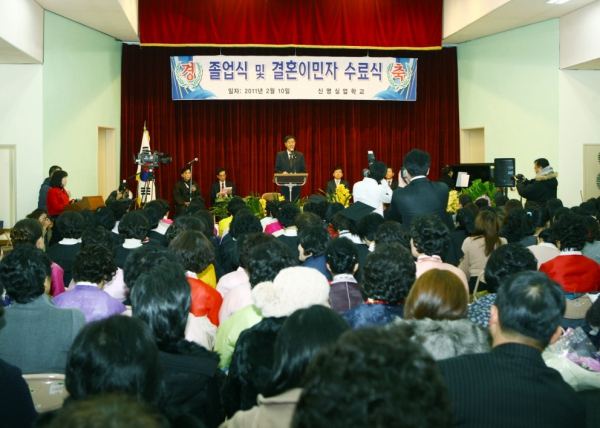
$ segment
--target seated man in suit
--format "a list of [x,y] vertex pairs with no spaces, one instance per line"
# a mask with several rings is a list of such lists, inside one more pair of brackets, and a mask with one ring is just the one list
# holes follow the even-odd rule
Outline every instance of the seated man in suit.
[[493,340],[493,350],[488,353],[465,355],[437,362],[450,393],[453,410],[452,422],[455,427],[578,427],[586,427],[585,408],[574,390],[563,379],[557,371],[546,366],[541,353],[547,345],[556,341],[561,335],[560,323],[566,308],[564,293],[560,286],[541,272],[527,271],[518,273],[503,282],[497,291],[496,303],[491,307],[489,327]]
[[387,172],[384,178],[388,185],[392,190],[394,190],[399,187],[398,186],[398,180],[394,180],[393,178],[395,173],[393,168],[388,166],[387,171]]
[[340,184],[344,185],[350,191],[349,184],[346,180],[342,180],[343,174],[343,168],[340,166],[336,166],[333,171],[333,180],[328,181],[326,185],[326,194],[334,194],[337,188]]
[[[294,136],[287,135],[284,140],[286,150],[277,153],[276,161],[274,171],[276,173],[307,173],[305,160],[303,154],[294,150],[296,142]],[[291,198],[290,196],[288,188],[283,188],[279,191],[285,199],[288,200],[294,201],[300,197],[301,186],[295,186],[292,191]]]
[[236,195],[236,191],[235,186],[232,182],[226,180],[227,174],[225,168],[219,168],[217,171],[217,175],[218,181],[212,184],[210,190],[210,196],[212,205],[214,206],[217,197],[226,197],[231,198]]
[[403,164],[406,171],[406,182],[403,176],[399,182],[399,187],[393,192],[391,204],[385,213],[385,219],[400,221],[408,228],[413,218],[419,215],[428,214],[437,214],[452,231],[453,228],[452,220],[448,218],[446,211],[449,194],[449,187],[443,183],[429,181],[426,176],[429,172],[431,159],[428,153],[414,148],[404,157]]

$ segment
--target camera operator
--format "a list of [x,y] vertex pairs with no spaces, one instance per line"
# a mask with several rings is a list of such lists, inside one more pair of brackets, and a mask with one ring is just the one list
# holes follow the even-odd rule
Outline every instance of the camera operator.
[[118,188],[118,189],[111,192],[105,202],[105,206],[106,205],[115,200],[128,199],[132,199],[132,194],[128,185],[125,181]]
[[391,188],[385,182],[381,183],[387,171],[387,166],[382,162],[375,161],[371,163],[368,172],[366,176],[367,171],[363,170],[364,179],[354,184],[352,193],[355,202],[362,202],[374,208],[374,212],[383,216],[383,203],[387,204],[391,202],[392,192]]
[[548,160],[544,158],[539,158],[534,161],[534,170],[536,174],[535,178],[531,180],[527,179],[521,174],[514,176],[516,183],[517,190],[520,196],[541,206],[545,206],[546,202],[550,199],[557,197],[557,192],[558,182],[556,178],[558,175],[549,164]]

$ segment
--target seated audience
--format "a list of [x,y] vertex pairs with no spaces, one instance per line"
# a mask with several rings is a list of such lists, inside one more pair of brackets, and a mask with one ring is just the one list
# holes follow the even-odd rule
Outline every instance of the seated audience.
[[[521,242],[526,236],[526,228],[527,232],[531,232],[530,235],[533,235],[531,224],[524,224],[525,217],[528,217],[527,213],[528,212],[521,208],[513,208],[506,216],[501,231],[501,236],[506,239],[508,243]],[[526,242],[530,245],[533,245],[529,242]]]
[[434,360],[423,348],[397,329],[362,329],[344,333],[334,346],[322,350],[309,367],[303,383],[303,391],[298,402],[291,426],[295,428],[389,427],[449,428],[451,424],[451,409],[447,390]]
[[312,212],[305,211],[298,214],[295,219],[295,223],[298,233],[302,230],[307,228],[314,227],[323,227],[323,220],[316,214]]
[[[238,267],[239,260],[235,262],[234,258],[235,246],[237,239],[244,234],[249,234],[262,232],[262,227],[259,219],[248,210],[238,210],[235,215],[231,224],[229,235],[227,235],[228,239],[224,238],[219,249],[220,264],[226,274],[232,272]],[[297,243],[296,245],[296,252],[297,250]]]
[[298,239],[298,245],[299,259],[302,266],[316,269],[324,275],[328,281],[332,280],[331,273],[327,270],[325,252],[327,245],[331,239],[330,235],[322,225],[310,227],[299,230]]
[[[238,243],[242,242],[241,250],[239,256],[240,269],[225,276],[221,279],[227,279],[228,284],[234,284],[233,289],[224,296],[223,303],[219,312],[219,322],[222,323],[237,311],[245,307],[253,304],[251,292],[252,286],[247,271],[248,263],[251,251],[258,246],[267,243],[272,243],[277,239],[272,235],[263,232],[260,232],[249,235],[242,235]],[[238,274],[232,279],[226,278],[230,275]]]
[[334,343],[343,332],[349,329],[348,325],[338,314],[323,306],[316,305],[305,309],[297,310],[286,319],[278,333],[274,348],[274,360],[273,367],[266,385],[257,398],[257,405],[246,411],[239,411],[221,427],[270,427],[281,426],[289,427],[298,400],[302,391],[302,379],[308,366],[319,350]]
[[463,283],[467,294],[469,293],[467,278],[462,270],[448,263],[443,263],[442,256],[447,252],[450,242],[450,237],[448,229],[436,215],[422,215],[414,218],[410,226],[411,242],[411,250],[412,254],[416,259],[416,276],[417,278],[430,269],[439,269],[448,270],[458,276]]
[[585,427],[585,409],[574,390],[565,382],[557,371],[546,366],[541,355],[544,348],[558,339],[561,333],[560,323],[565,310],[565,298],[560,286],[540,272],[522,272],[512,276],[499,287],[495,303],[492,307],[489,324],[494,346],[490,353],[466,355],[439,361],[438,365],[445,379],[452,401],[452,424],[460,427]]
[[330,234],[332,238],[336,238],[340,235],[335,229],[333,225],[333,219],[335,215],[344,209],[343,204],[339,203],[329,203],[325,215],[325,222],[326,228]]
[[128,255],[135,249],[141,247],[147,238],[149,230],[149,225],[146,216],[140,211],[131,211],[124,215],[118,226],[119,235],[124,239],[123,243],[115,248],[115,259],[117,266],[123,268]]
[[228,203],[227,208],[228,213],[229,212],[230,216],[223,219],[218,222],[218,236],[222,238],[227,234],[231,223],[237,211],[241,209],[247,209],[247,206],[245,202],[242,198],[238,196],[234,196]]
[[81,237],[85,227],[85,220],[78,212],[72,211],[67,211],[60,215],[56,221],[56,228],[62,239],[56,244],[50,247],[46,252],[49,258],[63,269],[64,273],[63,278],[64,284],[69,284],[72,278],[72,273],[73,263],[76,255],[79,251],[81,247]]
[[[250,250],[246,260],[251,289],[261,282],[274,281],[279,272],[286,268],[296,266],[298,261],[291,249],[277,239],[274,239],[259,245]],[[220,367],[224,369],[229,366],[238,339],[241,333],[259,323],[263,317],[261,310],[252,304],[237,311],[221,324],[218,328],[214,350],[220,355]]]
[[88,324],[77,336],[69,353],[65,373],[65,384],[71,399],[75,401],[86,400],[99,394],[114,393],[123,393],[135,396],[139,401],[152,406],[158,405],[163,388],[163,371],[157,346],[151,330],[143,321],[132,317],[119,316]]
[[168,243],[164,235],[154,230],[158,227],[159,222],[161,218],[158,212],[153,208],[146,205],[141,212],[145,215],[149,225],[148,238],[148,244],[167,246]]
[[256,307],[261,310],[263,318],[259,323],[241,333],[237,341],[230,365],[224,392],[226,411],[230,418],[237,410],[248,410],[256,404],[258,394],[264,390],[274,363],[274,343],[281,327],[289,315],[297,310],[315,305],[323,305],[327,302],[329,294],[329,284],[323,275],[311,268],[299,267],[292,267],[281,270],[274,281],[263,282],[255,286],[252,292]]
[[293,204],[289,203],[284,205],[278,212],[277,217],[283,228],[283,234],[276,238],[288,246],[295,253],[298,258],[299,255],[297,233],[297,227],[295,223],[296,216],[300,213],[299,209]]
[[492,340],[488,329],[483,328],[466,319],[446,320],[434,320],[426,318],[424,319],[399,319],[385,328],[403,330],[406,335],[410,337],[412,341],[422,344],[435,360],[442,360],[462,355],[490,352]]
[[343,313],[360,305],[364,300],[361,292],[361,288],[354,276],[358,268],[358,258],[359,254],[355,244],[350,239],[333,239],[327,245],[325,252],[326,265],[333,278],[330,284],[329,301],[331,308],[338,313]]
[[405,227],[400,223],[393,221],[386,221],[378,226],[375,236],[375,245],[390,243],[398,243],[400,244],[409,250],[411,249],[410,242],[411,237]]
[[538,237],[541,232],[549,227],[550,227],[550,218],[547,209],[537,208],[530,211],[531,221],[535,229],[534,236]]
[[404,302],[415,279],[415,264],[411,255],[408,251],[398,244],[382,244],[371,254],[367,258],[363,273],[362,284],[362,290],[367,300],[360,305],[342,314],[351,327],[355,328],[388,324],[397,317],[403,318]]
[[582,251],[583,255],[592,259],[600,265],[600,230],[597,218],[590,216],[586,216],[584,220],[588,229],[588,232],[586,236],[586,242]]
[[[30,219],[24,219],[17,222],[13,227],[10,234],[12,244],[14,248],[24,244],[31,244],[42,250],[44,249],[43,230],[38,220]],[[52,261],[51,266],[52,271],[50,284],[50,296],[55,297],[65,292],[64,278],[64,270],[57,264]]]
[[[37,417],[37,414],[28,385],[22,376],[22,372],[19,368],[0,359],[0,403],[1,425],[14,428],[30,428]],[[0,321],[5,312],[4,306],[0,305]],[[0,281],[0,295],[4,293],[4,289]]]
[[49,244],[50,238],[52,234],[52,229],[54,225],[52,221],[48,216],[47,212],[43,209],[38,208],[31,213],[26,216],[27,219],[33,219],[38,221],[42,227],[42,231],[44,247],[43,249],[49,248]]
[[1,259],[0,266],[0,282],[14,302],[6,311],[4,317],[0,318],[0,358],[10,364],[17,366],[24,374],[37,373],[64,373],[67,354],[76,335],[85,324],[85,315],[78,309],[59,309],[45,293],[45,283],[51,272],[51,261],[43,251],[31,245],[19,245]]
[[585,241],[588,230],[582,217],[570,214],[566,214],[553,224],[552,230],[557,246],[561,252],[557,257],[541,265],[539,270],[546,273],[552,280],[559,283],[570,298],[578,297],[572,293],[600,292],[600,265],[591,259],[583,255],[581,251],[585,245]]
[[523,205],[522,205],[521,201],[520,201],[516,199],[510,199],[506,202],[505,207],[505,215],[502,224],[503,229],[507,224],[508,220],[508,214],[514,209],[523,209]]
[[112,230],[112,233],[119,234],[118,226],[120,222],[123,218],[129,211],[131,207],[130,201],[126,200],[122,200],[116,201],[116,200],[106,205],[111,209],[115,221],[115,225]]
[[468,297],[464,292],[464,286],[462,282],[454,273],[445,270],[431,269],[419,277],[413,285],[409,293],[404,306],[404,319],[421,319],[428,318],[434,320],[453,320],[466,318],[467,314]]
[[161,407],[170,409],[173,415],[190,414],[200,419],[209,427],[216,427],[225,419],[219,392],[220,379],[225,376],[218,368],[219,356],[195,343],[186,340],[184,336],[191,303],[190,287],[186,279],[184,269],[177,263],[165,263],[151,269],[139,277],[131,294],[133,316],[142,320],[149,326],[153,333],[159,350],[159,358],[163,368],[165,387],[161,402]]
[[99,427],[122,428],[138,427],[151,428],[164,428],[170,426],[168,420],[155,409],[138,400],[132,395],[116,393],[102,394],[86,400],[68,401],[56,414],[48,424],[36,424],[36,428],[40,427],[55,428],[90,428]]
[[553,259],[560,254],[560,250],[556,247],[554,238],[553,237],[553,233],[551,228],[541,230],[537,238],[537,245],[528,246],[527,249],[532,252],[537,260],[537,269],[539,269],[542,264]]
[[376,213],[370,213],[361,218],[358,224],[358,234],[362,241],[369,247],[369,251],[373,251],[375,248],[375,239],[378,228],[381,225],[385,222],[384,218],[380,215]]
[[490,310],[496,299],[498,289],[504,281],[512,275],[520,272],[537,270],[537,261],[530,250],[517,243],[513,243],[500,246],[492,253],[486,265],[484,275],[488,293],[478,299],[469,306],[468,311],[468,318],[473,322],[487,329],[490,316]]
[[[112,234],[111,232],[102,227],[99,226],[92,229],[87,229],[82,236],[82,249],[86,248],[88,245],[93,244],[99,245],[109,250],[114,260],[114,250]],[[125,301],[128,296],[128,291],[124,281],[124,276],[123,269],[118,267],[112,279],[106,280],[102,289],[104,291],[111,296],[121,302]],[[68,288],[71,289],[75,286],[73,280]]]
[[109,207],[104,206],[102,207],[98,207],[94,212],[94,216],[97,226],[100,226],[112,233],[113,244],[113,248],[123,243],[123,237],[117,233],[112,230],[115,228],[116,223],[115,218],[113,212]]
[[158,214],[160,219],[157,227],[150,232],[155,232],[164,236],[167,229],[172,223],[168,218],[170,207],[169,203],[167,201],[160,199],[156,199],[147,203],[144,208],[153,208]]
[[462,259],[464,256],[462,249],[462,245],[466,239],[474,234],[475,230],[475,214],[470,210],[461,207],[456,214],[456,229],[450,232],[450,239],[453,244],[452,247],[455,253],[454,257],[458,260]]
[[122,303],[102,290],[105,282],[110,281],[118,270],[111,252],[105,247],[94,244],[89,244],[78,253],[75,259],[73,274],[75,285],[73,289],[56,297],[54,301],[59,308],[73,308],[80,309],[84,314],[88,323],[123,313],[127,309]]
[[277,201],[271,200],[266,202],[265,211],[265,217],[260,220],[264,232],[268,225],[278,222],[276,218],[275,219],[275,215],[277,208]]
[[195,317],[207,316],[211,323],[218,327],[219,324],[218,314],[223,300],[220,294],[213,288],[198,278],[196,274],[205,270],[214,260],[214,254],[210,243],[202,233],[191,230],[187,230],[182,232],[170,242],[169,246],[175,253],[179,262],[187,272],[186,275],[191,288],[192,300],[190,311]]
[[[478,277],[484,270],[489,257],[496,248],[507,243],[506,239],[500,237],[500,225],[495,215],[488,211],[483,211],[478,214],[475,220],[475,228],[474,233],[463,242],[462,250],[464,256],[459,266],[469,280],[469,293],[473,292]],[[485,283],[479,285],[479,291],[486,290]]]

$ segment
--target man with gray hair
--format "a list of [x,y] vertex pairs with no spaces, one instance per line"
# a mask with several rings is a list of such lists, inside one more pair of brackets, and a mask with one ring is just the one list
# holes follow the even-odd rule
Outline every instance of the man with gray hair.
[[586,426],[586,410],[575,391],[565,382],[557,371],[546,366],[541,355],[544,348],[558,339],[562,331],[560,324],[566,307],[564,293],[560,285],[552,281],[543,272],[528,271],[518,273],[506,280],[498,290],[495,303],[491,309],[489,326],[493,341],[493,349],[489,353],[465,355],[438,362],[451,396],[453,411],[453,427],[529,427],[533,426],[574,428]]

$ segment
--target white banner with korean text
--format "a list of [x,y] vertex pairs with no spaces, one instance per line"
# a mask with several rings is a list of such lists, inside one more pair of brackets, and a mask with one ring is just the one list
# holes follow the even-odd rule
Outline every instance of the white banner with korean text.
[[417,85],[417,58],[331,57],[223,56],[179,56],[171,58],[171,79],[173,100],[276,99],[394,100],[399,101],[415,101]]

